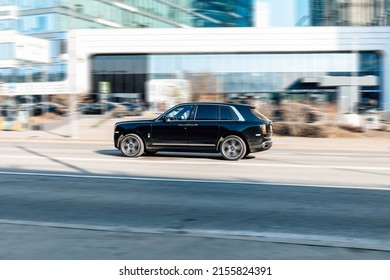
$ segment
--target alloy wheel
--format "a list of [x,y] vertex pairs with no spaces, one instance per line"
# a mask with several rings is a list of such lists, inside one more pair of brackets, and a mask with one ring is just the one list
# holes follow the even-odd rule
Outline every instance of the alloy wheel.
[[221,146],[221,150],[220,150],[225,159],[232,160],[238,160],[242,158],[245,155],[246,151],[246,147],[244,142],[240,137],[236,136],[229,136],[223,141]]
[[140,137],[134,134],[129,134],[124,137],[121,142],[120,149],[123,154],[129,157],[137,157],[143,154],[144,148],[142,140]]

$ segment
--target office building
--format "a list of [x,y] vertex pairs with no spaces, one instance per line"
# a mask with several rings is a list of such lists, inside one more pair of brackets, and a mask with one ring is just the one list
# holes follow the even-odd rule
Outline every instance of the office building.
[[[5,89],[3,85],[2,91],[13,90],[15,87],[14,83],[42,82],[56,82],[65,80],[68,72],[68,52],[67,47],[68,31],[74,29],[152,28],[178,28],[205,27],[232,26],[238,27],[243,26],[250,26],[252,13],[251,0],[207,1],[179,0],[119,0],[115,1],[103,0],[37,0],[33,1],[19,0],[0,0],[0,31],[1,35],[0,48],[0,83],[12,84]],[[24,39],[25,44],[20,44],[19,34],[48,40],[49,44],[46,50],[35,48]],[[16,48],[44,52],[49,61],[35,60],[33,53],[29,56],[18,57]]]
[[[122,28],[123,22],[114,17],[102,19],[92,15],[87,16],[85,6],[71,6],[67,8],[60,6],[38,8],[15,13],[15,8],[7,6],[6,13],[1,13],[0,20],[9,20],[6,26],[17,26],[19,32],[11,30],[2,31],[5,36],[0,36],[0,71],[3,83],[0,89],[0,94],[8,95],[71,94],[94,96],[97,101],[105,94],[139,99],[149,103],[151,95],[158,97],[162,92],[178,97],[182,91],[194,100],[227,100],[237,97],[248,96],[259,100],[272,98],[277,94],[292,95],[296,98],[312,96],[325,102],[341,102],[343,111],[350,111],[356,102],[363,100],[371,100],[380,108],[390,108],[389,66],[390,40],[390,27],[338,27],[240,28]],[[64,32],[77,24],[98,24],[97,28],[83,29]],[[114,6],[128,9],[130,1],[94,1],[101,3],[109,2]],[[176,21],[177,27],[193,26],[193,17],[185,21]],[[191,1],[175,1],[175,5],[193,5]],[[39,1],[48,5],[59,1]],[[154,1],[173,5],[173,1]],[[36,41],[27,42],[33,34]],[[133,7],[136,11],[140,13],[141,7]],[[42,19],[37,10],[45,14]],[[55,21],[56,16],[65,21]],[[59,13],[45,13],[55,10]],[[55,29],[59,26],[66,26],[62,29]],[[212,18],[210,14],[202,16]]]
[[390,0],[315,0],[311,0],[310,4],[311,14],[311,25],[316,26],[386,26],[390,25]]
[[193,7],[195,11],[210,18],[214,19],[214,21],[207,20],[206,18],[196,17],[194,19],[194,26],[201,27],[250,27],[254,25],[253,13],[254,13],[254,0],[217,0],[213,1],[207,0],[197,0],[193,2]]
[[[381,108],[390,108],[389,66],[390,56],[390,27],[344,27],[340,28],[328,27],[290,27],[288,28],[220,28],[172,29],[148,29],[141,33],[137,30],[116,30],[112,31],[98,30],[85,31],[79,30],[72,32],[72,39],[69,46],[73,59],[70,64],[72,75],[69,85],[74,85],[76,92],[101,95],[100,84],[109,82],[112,95],[126,93],[130,96],[149,102],[151,96],[161,95],[180,96],[180,91],[192,100],[230,100],[236,97],[250,97],[259,100],[273,99],[275,94],[281,94],[298,99],[311,97],[326,103],[340,103],[340,110],[344,112],[353,112],[357,103],[367,99]],[[152,39],[159,40],[157,46]],[[234,43],[229,39],[235,37]],[[161,87],[166,82],[166,88]]]

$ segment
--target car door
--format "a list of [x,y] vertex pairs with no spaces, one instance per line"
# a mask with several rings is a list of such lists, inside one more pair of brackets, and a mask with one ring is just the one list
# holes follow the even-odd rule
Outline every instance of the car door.
[[160,117],[154,122],[152,123],[151,134],[151,139],[152,145],[157,146],[187,146],[187,129],[188,121],[193,111],[194,105],[189,105],[187,104],[174,107],[165,114]]
[[193,120],[189,120],[187,126],[188,146],[209,147],[215,147],[218,139],[219,133],[219,116],[218,105],[208,104],[203,104],[197,106],[196,112]]

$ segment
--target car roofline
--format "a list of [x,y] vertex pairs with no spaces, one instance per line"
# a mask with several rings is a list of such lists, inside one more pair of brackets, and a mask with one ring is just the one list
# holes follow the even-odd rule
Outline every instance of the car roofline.
[[256,108],[252,105],[246,104],[229,103],[217,102],[183,102],[185,103],[180,103],[172,107],[172,108],[180,105],[217,105],[234,106],[240,106],[245,107]]

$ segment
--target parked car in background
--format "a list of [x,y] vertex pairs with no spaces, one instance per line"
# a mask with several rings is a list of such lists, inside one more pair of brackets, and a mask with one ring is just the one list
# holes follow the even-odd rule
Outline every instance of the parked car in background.
[[128,111],[127,107],[123,105],[118,103],[110,102],[102,101],[104,102],[88,103],[80,103],[78,106],[79,110],[82,114],[91,115],[97,115],[102,114],[109,113],[114,117],[119,117],[128,115],[127,111]]
[[380,118],[378,113],[374,113],[364,116],[364,123],[365,129],[370,129],[377,130],[381,129],[382,125],[383,127],[384,125],[385,124],[380,122]]
[[9,105],[0,105],[0,117],[7,118],[16,116],[17,112],[16,107]]
[[122,105],[126,107],[127,111],[127,116],[141,116],[142,114],[142,109],[140,105],[135,103],[131,103],[127,102],[128,103],[119,103]]
[[114,135],[114,145],[127,157],[138,157],[145,153],[154,153],[160,151],[220,152],[226,160],[238,160],[251,153],[268,150],[272,145],[271,137],[273,132],[271,121],[250,105],[219,103],[186,103],[175,106],[153,120],[139,120],[119,122],[115,124]]
[[39,102],[41,103],[34,104],[30,110],[31,111],[33,116],[37,116],[41,115],[45,113],[53,113],[57,115],[66,115],[67,113],[67,108],[63,105],[57,103],[51,102]]
[[377,105],[375,104],[373,104],[367,101],[368,102],[358,102],[356,106],[357,106],[357,113],[360,114],[369,114],[370,112],[371,111],[377,109]]
[[104,112],[104,109],[101,103],[85,103],[83,104],[79,104],[79,109],[82,114],[90,115],[101,114]]
[[24,111],[32,111],[34,107],[37,104],[35,103],[23,103],[19,105],[19,110]]
[[2,125],[4,130],[13,130],[13,124],[16,119],[17,115],[17,111],[15,106],[11,105],[0,105],[0,117]]
[[110,112],[111,116],[117,118],[117,117],[121,117],[129,115],[129,111],[127,107],[122,104],[118,103],[106,103],[108,104],[102,106],[106,106],[106,109]]

